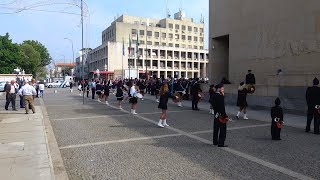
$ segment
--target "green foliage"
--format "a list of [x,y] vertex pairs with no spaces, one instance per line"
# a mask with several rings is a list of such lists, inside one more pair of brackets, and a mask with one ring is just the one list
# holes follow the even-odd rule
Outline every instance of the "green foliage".
[[22,59],[22,54],[20,50],[20,48],[18,44],[12,43],[12,41],[13,40],[9,39],[9,35],[7,32],[5,36],[0,36],[0,74],[11,74],[15,68],[19,67]]
[[0,36],[0,74],[11,74],[15,68],[19,67],[25,70],[26,74],[27,73],[33,74],[34,77],[39,77],[37,76],[45,77],[46,70],[45,67],[46,65],[50,64],[52,59],[46,47],[38,41],[30,40],[25,41],[21,44],[12,43],[8,33],[4,36]]
[[42,44],[40,42],[32,40],[27,40],[22,43],[24,44],[28,44],[32,46],[36,51],[40,53],[41,65],[41,66],[45,66],[50,64],[52,59],[49,53],[48,52],[47,48]]
[[33,74],[33,77],[36,77],[38,68],[40,66],[41,62],[40,57],[40,53],[34,49],[32,45],[28,44],[22,44],[21,46],[21,50],[23,54],[23,56],[21,64],[21,68],[25,70],[27,72],[31,72],[29,73]]

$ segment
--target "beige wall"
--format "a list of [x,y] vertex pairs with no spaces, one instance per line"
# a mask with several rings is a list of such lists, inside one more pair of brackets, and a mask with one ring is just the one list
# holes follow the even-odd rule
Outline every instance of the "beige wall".
[[[209,33],[210,69],[211,79],[220,80],[221,76],[228,76],[231,82],[237,83],[243,80],[248,69],[252,69],[255,73],[258,84],[269,85],[294,86],[303,86],[308,85],[309,78],[313,76],[319,76],[320,72],[320,0],[253,0],[210,0],[210,22]],[[229,56],[226,58],[221,54],[219,44],[212,48],[215,42],[211,39],[229,34]],[[279,68],[283,70],[282,80],[275,82],[279,78],[274,76]],[[226,63],[226,61],[229,58],[228,68],[225,72]]]

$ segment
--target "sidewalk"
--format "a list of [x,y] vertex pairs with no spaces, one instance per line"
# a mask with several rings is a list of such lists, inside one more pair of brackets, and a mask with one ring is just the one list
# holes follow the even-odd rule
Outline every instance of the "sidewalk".
[[[306,123],[307,117],[305,116],[291,114],[285,113],[284,116],[284,125],[304,129],[306,125]],[[254,110],[249,107],[247,110],[247,114],[249,118],[249,119],[253,119],[266,122],[271,122],[270,111],[266,110],[258,110],[254,109]],[[226,105],[226,110],[228,115],[232,117],[235,121],[235,117],[238,111],[238,107],[234,106]],[[208,111],[209,114],[209,109],[210,105],[209,102],[205,101],[200,101],[198,105],[199,109],[203,111]],[[192,107],[191,100],[188,101],[184,100],[183,102],[182,100],[182,105],[186,107]],[[152,96],[148,94],[146,94],[144,98],[147,99],[151,100],[156,101],[155,96]],[[175,104],[170,99],[169,101],[170,104]],[[240,121],[242,116],[242,114],[241,113]],[[313,125],[311,125],[311,128],[313,128]]]
[[[24,109],[18,109],[18,111],[12,111],[10,106],[8,111],[4,111],[4,106],[0,108],[0,173],[1,179],[14,180],[48,180],[61,179],[55,176],[51,159],[44,117],[42,108],[37,101],[35,108],[36,112],[34,115],[30,109],[31,114],[26,115]],[[4,100],[1,96],[0,102],[2,106],[4,105]]]

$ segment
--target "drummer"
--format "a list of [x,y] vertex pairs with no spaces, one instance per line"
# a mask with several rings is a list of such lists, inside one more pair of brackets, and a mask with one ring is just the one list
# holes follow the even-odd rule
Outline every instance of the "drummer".
[[174,88],[174,89],[177,94],[179,98],[178,97],[178,101],[177,103],[179,107],[182,107],[182,97],[185,93],[185,89],[183,88],[181,79],[180,79],[175,83]]
[[252,70],[248,70],[248,74],[246,76],[245,84],[246,84],[249,91],[249,93],[254,93],[255,89],[256,79],[255,81],[255,76],[252,72]]

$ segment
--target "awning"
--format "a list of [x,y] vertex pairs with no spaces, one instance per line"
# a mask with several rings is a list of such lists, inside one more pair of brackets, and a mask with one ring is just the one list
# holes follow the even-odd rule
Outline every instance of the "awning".
[[[100,76],[102,74],[114,74],[114,72],[112,71],[101,71],[99,72]],[[96,74],[98,73],[95,71],[90,72]]]

